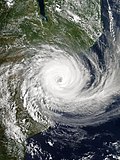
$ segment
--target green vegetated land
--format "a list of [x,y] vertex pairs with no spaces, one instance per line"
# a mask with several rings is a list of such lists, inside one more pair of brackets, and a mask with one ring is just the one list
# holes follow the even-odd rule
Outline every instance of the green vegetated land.
[[[29,1],[17,0],[13,1],[13,5],[10,7],[8,7],[7,3],[3,0],[0,3],[0,9],[1,7],[0,16],[0,44],[2,47],[1,51],[3,51],[3,47],[8,49],[10,45],[18,47],[25,45],[44,43],[55,44],[61,45],[66,46],[64,45],[70,46],[74,51],[74,48],[78,48],[78,50],[83,49],[92,45],[93,41],[93,39],[85,32],[84,28],[72,21],[68,18],[63,18],[65,17],[54,10],[53,6],[56,7],[54,4],[56,4],[56,5],[60,3],[60,7],[62,8],[62,3],[59,2],[61,1],[53,1],[53,5],[51,0],[49,3],[46,0],[46,13],[48,17],[48,22],[42,22],[39,15],[39,8],[36,1],[30,0]],[[83,16],[83,19],[86,19],[86,14],[90,14],[92,17],[92,10],[90,13],[90,2],[88,1],[89,2],[84,10],[81,15],[78,14],[79,16]],[[72,7],[72,2],[71,0],[69,5],[71,4]],[[76,9],[77,14],[78,13],[77,7]],[[89,10],[85,9],[89,7]]]

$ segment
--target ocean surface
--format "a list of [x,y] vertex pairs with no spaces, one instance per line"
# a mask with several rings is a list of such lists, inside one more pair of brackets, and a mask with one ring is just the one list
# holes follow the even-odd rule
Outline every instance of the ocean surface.
[[11,160],[99,160],[120,160],[120,0],[104,0],[98,1],[91,0],[77,1],[45,1],[45,10],[48,21],[43,21],[39,13],[39,7],[36,1],[8,1],[3,0],[0,3],[2,9],[0,13],[1,18],[0,31],[0,118],[0,160],[10,159]]

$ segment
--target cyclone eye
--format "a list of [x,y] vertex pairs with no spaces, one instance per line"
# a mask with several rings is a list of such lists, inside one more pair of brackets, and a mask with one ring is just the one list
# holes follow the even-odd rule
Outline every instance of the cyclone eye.
[[63,79],[62,77],[58,77],[56,81],[58,84],[61,83],[62,83]]

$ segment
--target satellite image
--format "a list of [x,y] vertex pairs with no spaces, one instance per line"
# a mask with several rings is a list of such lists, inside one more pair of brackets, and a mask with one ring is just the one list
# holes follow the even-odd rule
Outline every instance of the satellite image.
[[120,160],[120,0],[51,0],[47,1],[40,0],[36,1],[28,0],[1,0],[0,3],[0,90],[0,160]]

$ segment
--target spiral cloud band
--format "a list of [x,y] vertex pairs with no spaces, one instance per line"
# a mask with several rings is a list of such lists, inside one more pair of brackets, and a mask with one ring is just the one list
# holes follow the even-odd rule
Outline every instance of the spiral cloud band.
[[92,49],[89,50],[89,52],[80,53],[78,54],[69,49],[65,48],[64,49],[54,45],[47,45],[33,46],[30,48],[24,48],[17,53],[18,57],[22,57],[17,60],[18,61],[8,62],[1,64],[0,73],[1,74],[0,81],[0,90],[2,96],[0,100],[2,113],[2,122],[6,128],[6,133],[11,139],[15,139],[19,142],[23,141],[28,135],[30,126],[34,133],[38,132],[36,128],[40,125],[39,132],[42,125],[46,126],[50,126],[58,123],[73,126],[79,125],[80,126],[95,125],[106,121],[112,118],[120,115],[120,107],[119,103],[120,95],[120,60],[119,35],[116,41],[112,42],[110,38],[108,39],[109,43],[109,47],[106,47],[105,51],[98,54],[98,53]]
[[[119,67],[118,63],[116,63],[117,59],[117,55],[111,55],[111,59],[107,54],[104,57],[105,63],[105,67],[101,68],[98,57],[96,53],[90,53],[82,54],[78,55],[74,53],[69,53],[55,46],[44,45],[37,49],[32,49],[36,54],[24,65],[28,66],[24,74],[24,80],[21,87],[21,97],[24,103],[24,107],[28,110],[29,114],[33,117],[33,119],[39,122],[44,121],[58,122],[67,124],[82,124],[87,123],[84,125],[90,124],[95,117],[99,122],[99,116],[101,116],[101,120],[105,119],[103,117],[109,113],[105,110],[114,102],[114,98],[119,95],[120,86],[119,81],[120,76]],[[116,107],[110,110],[114,113]],[[119,50],[116,49],[116,52],[119,52]]]

